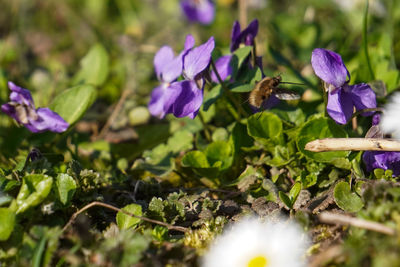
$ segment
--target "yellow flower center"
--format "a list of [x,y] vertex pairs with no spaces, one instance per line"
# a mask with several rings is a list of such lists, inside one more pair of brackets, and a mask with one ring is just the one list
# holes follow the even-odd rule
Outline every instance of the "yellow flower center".
[[267,267],[268,265],[268,259],[261,255],[253,258],[248,262],[247,267]]

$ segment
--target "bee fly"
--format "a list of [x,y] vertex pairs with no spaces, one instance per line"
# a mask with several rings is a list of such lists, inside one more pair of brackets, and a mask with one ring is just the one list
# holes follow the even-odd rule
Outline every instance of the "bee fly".
[[[248,100],[251,105],[258,108],[261,108],[263,103],[273,94],[279,99],[284,100],[295,100],[301,97],[295,92],[287,89],[276,87],[281,83],[290,83],[288,82],[281,82],[281,78],[279,74],[278,76],[274,77],[266,77],[256,84],[255,88],[251,91]],[[294,82],[289,84],[295,84]]]

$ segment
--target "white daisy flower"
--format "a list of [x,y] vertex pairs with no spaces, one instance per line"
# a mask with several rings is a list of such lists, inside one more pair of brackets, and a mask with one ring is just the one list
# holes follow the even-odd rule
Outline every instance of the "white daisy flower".
[[307,237],[297,224],[289,221],[285,222],[280,221],[276,222],[268,221],[262,222],[256,218],[250,218],[234,224],[230,230],[224,232],[221,236],[217,237],[215,241],[209,248],[209,250],[202,259],[202,266],[205,267],[296,267],[306,266],[305,255],[309,243]]
[[391,98],[389,102],[384,107],[384,111],[381,117],[380,125],[379,125],[381,130],[386,134],[392,134],[393,138],[400,139],[400,93],[395,93]]

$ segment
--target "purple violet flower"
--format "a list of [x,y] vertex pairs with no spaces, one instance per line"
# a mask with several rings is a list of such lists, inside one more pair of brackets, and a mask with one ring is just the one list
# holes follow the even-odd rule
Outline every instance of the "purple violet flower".
[[185,0],[181,1],[181,7],[183,12],[189,21],[194,22],[198,22],[202,24],[210,24],[214,20],[215,14],[215,7],[214,3],[210,0]]
[[[177,92],[180,92],[174,103],[172,113],[177,117],[183,117],[187,116],[192,119],[197,115],[203,100],[203,91],[205,82],[204,79],[204,74],[208,69],[211,59],[211,54],[215,46],[214,38],[212,36],[207,42],[197,47],[190,49],[183,56],[183,75],[185,80],[171,84],[171,88]],[[185,49],[189,48],[189,46],[185,45]]]
[[[364,83],[353,85],[347,85],[350,79],[350,75],[342,60],[341,56],[334,52],[322,48],[318,48],[313,50],[311,59],[311,63],[314,70],[315,74],[325,82],[325,86],[328,90],[328,98],[327,111],[331,118],[339,124],[347,124],[353,113],[353,107],[355,107],[357,111],[368,108],[376,108],[376,97],[374,92],[369,85]],[[360,115],[369,116],[373,114],[373,112],[366,112]]]
[[163,46],[163,47],[159,49],[155,56],[153,61],[157,77],[161,84],[153,90],[149,104],[148,108],[151,114],[160,118],[162,118],[168,113],[172,112],[172,106],[177,96],[178,96],[176,91],[171,89],[171,83],[177,79],[181,75],[183,66],[182,58],[182,54],[181,54],[174,58],[174,53],[171,47],[167,46]]
[[68,129],[69,125],[63,118],[53,111],[48,108],[40,108],[36,109],[31,95],[29,90],[20,87],[11,82],[8,82],[8,86],[11,91],[10,98],[11,101],[1,106],[1,110],[8,115],[14,119],[19,123],[23,125],[30,131],[36,133],[47,131],[57,132],[58,133],[66,131]]
[[375,151],[366,151],[363,155],[363,160],[366,166],[367,171],[370,172],[377,168],[380,168],[385,170],[389,169],[393,171],[393,175],[395,176],[399,176],[400,174],[400,152]]
[[[370,172],[377,168],[380,168],[385,170],[390,169],[393,171],[393,175],[396,176],[400,175],[400,152],[378,151],[365,151],[363,154],[363,160],[366,166],[367,171]],[[379,132],[380,114],[375,114],[372,119],[372,127],[378,127]],[[374,135],[373,137],[377,138]],[[371,130],[367,134],[368,134]]]
[[241,32],[241,27],[238,21],[235,21],[233,27],[231,37],[231,42],[230,51],[233,52],[239,48],[242,43],[246,46],[250,46],[254,45],[254,40],[258,32],[258,20],[254,19],[248,26],[247,28],[242,31]]
[[[215,45],[213,36],[204,44],[194,48],[194,38],[190,35],[188,35],[185,42],[184,49],[175,59],[171,48],[166,46],[160,49],[157,53],[154,59],[154,64],[157,76],[161,84],[153,90],[149,104],[149,110],[152,115],[162,118],[168,113],[172,113],[177,117],[183,117],[187,116],[193,119],[197,114],[202,103],[203,99],[203,91],[204,83],[203,72],[208,70],[211,58],[211,54]],[[182,74],[186,80],[175,81]]]

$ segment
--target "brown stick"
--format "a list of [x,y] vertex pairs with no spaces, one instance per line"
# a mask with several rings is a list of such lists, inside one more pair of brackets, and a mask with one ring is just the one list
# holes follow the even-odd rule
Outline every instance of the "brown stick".
[[326,138],[324,139],[318,139],[310,142],[306,144],[305,149],[306,150],[314,152],[333,151],[400,151],[400,141],[396,140],[389,139],[367,138]]
[[105,124],[98,135],[93,139],[98,140],[104,137],[109,130],[112,124],[115,120],[116,118],[119,114],[127,98],[132,92],[132,91],[128,89],[124,89],[119,100],[114,109],[112,113],[109,117]]
[[245,28],[247,24],[247,1],[249,0],[239,0],[238,3],[239,18],[239,22],[241,26],[241,27]]
[[125,214],[142,220],[145,221],[163,226],[169,229],[170,230],[174,230],[182,232],[186,232],[190,230],[189,229],[184,227],[178,226],[174,226],[167,223],[162,222],[144,217],[136,215],[118,208],[111,205],[96,201],[95,201],[88,204],[73,214],[68,222],[64,227],[62,231],[64,232],[74,221],[79,214],[90,208],[94,206],[101,206],[115,211],[124,213]]
[[395,229],[392,228],[376,222],[365,220],[353,217],[346,215],[329,212],[323,212],[318,215],[318,218],[321,222],[330,224],[349,225],[381,233],[388,235],[395,235],[396,233]]

